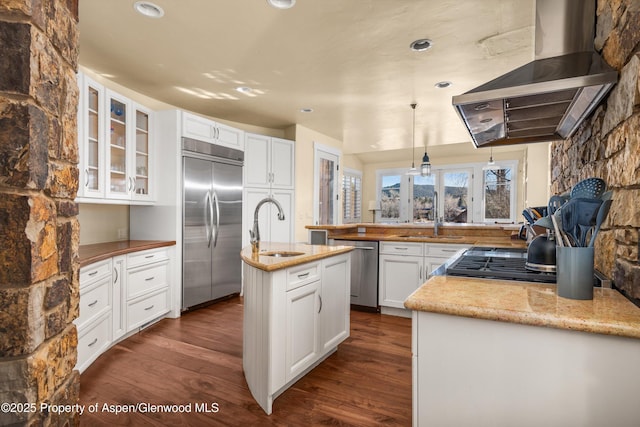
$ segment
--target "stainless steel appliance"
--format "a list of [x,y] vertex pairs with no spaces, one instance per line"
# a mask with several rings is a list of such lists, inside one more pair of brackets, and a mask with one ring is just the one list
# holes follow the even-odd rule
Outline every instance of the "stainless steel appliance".
[[183,293],[182,308],[186,309],[240,292],[241,286],[241,261],[240,257],[242,232],[242,171],[244,152],[187,138],[182,138],[183,181]]
[[[489,279],[495,279],[525,281],[543,283],[556,283],[556,271],[534,271],[526,268],[527,256],[527,250],[523,248],[472,247],[459,255],[457,259],[452,259],[446,263],[446,275],[469,277],[479,277]],[[600,272],[596,271],[594,275],[594,286],[610,288],[612,284],[610,280],[603,276]]]
[[351,253],[351,305],[355,307],[373,311],[379,311],[378,298],[378,255],[379,245],[378,241],[361,241],[339,240],[329,239],[329,245],[341,245],[354,246],[355,248]]
[[491,81],[452,99],[453,104],[468,130],[476,147],[494,145],[506,145],[522,143],[543,142],[570,137],[584,119],[589,115],[617,81],[617,71],[608,65],[594,50],[594,40],[596,0],[536,0],[535,50],[535,60]]

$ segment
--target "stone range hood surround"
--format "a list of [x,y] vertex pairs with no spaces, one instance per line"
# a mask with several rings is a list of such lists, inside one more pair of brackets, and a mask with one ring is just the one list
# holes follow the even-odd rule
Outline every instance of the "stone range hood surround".
[[536,0],[536,55],[534,61],[454,98],[453,104],[468,130],[476,147],[552,141],[570,137],[584,119],[588,116],[617,81],[617,72],[606,63],[593,49],[595,9],[595,0]]

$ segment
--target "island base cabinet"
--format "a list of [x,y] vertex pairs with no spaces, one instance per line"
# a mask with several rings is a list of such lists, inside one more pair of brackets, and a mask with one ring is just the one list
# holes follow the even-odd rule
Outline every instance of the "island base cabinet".
[[640,353],[640,340],[599,334],[454,316],[427,312],[414,311],[412,315],[413,381],[413,426],[579,426],[583,427],[611,425],[622,426],[637,426],[640,419],[640,406],[637,401],[640,394],[640,364],[634,362]]
[[350,252],[324,259],[270,272],[264,271],[243,263],[244,308],[243,341],[243,369],[249,389],[258,403],[267,414],[271,414],[273,400],[290,386],[334,352],[339,344],[349,336],[350,270]]

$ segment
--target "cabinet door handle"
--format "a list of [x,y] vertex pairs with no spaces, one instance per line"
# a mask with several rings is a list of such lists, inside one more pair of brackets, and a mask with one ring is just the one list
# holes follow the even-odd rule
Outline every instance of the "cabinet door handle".
[[147,259],[149,259],[154,257],[156,255],[148,255],[144,257]]
[[88,344],[88,347],[91,347],[97,343],[98,339],[99,338],[95,338],[92,342]]
[[93,307],[94,306],[98,303],[98,300],[97,300],[93,301],[94,302],[88,304],[89,307]]
[[318,313],[320,313],[322,309],[322,304],[323,306],[321,295],[317,295],[319,296],[319,308]]
[[85,170],[85,187],[88,187],[89,183],[89,171],[87,167]]
[[145,279],[145,281],[150,281],[154,279],[156,277],[152,276],[150,277]]
[[113,268],[115,277],[113,283],[115,284],[118,280],[118,270],[115,268]]
[[300,274],[299,274],[296,276],[300,279],[302,279],[308,277],[310,273],[308,272]]
[[90,273],[87,274],[90,276],[95,276],[98,272],[98,270],[94,271]]
[[155,305],[152,305],[144,309],[146,311],[150,310],[155,307],[153,306]]

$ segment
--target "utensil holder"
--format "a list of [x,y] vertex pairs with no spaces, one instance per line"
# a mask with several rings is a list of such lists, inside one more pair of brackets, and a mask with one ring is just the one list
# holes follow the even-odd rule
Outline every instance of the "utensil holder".
[[594,247],[562,247],[558,246],[556,249],[556,266],[557,292],[558,296],[571,299],[584,300],[588,300],[593,299],[594,275]]

